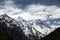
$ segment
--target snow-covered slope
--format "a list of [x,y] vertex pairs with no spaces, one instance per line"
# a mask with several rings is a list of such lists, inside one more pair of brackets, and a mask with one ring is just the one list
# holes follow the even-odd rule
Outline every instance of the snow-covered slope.
[[48,25],[44,24],[44,22],[39,19],[27,21],[23,19],[20,17],[19,16],[17,20],[20,25],[20,26],[22,29],[25,35],[29,38],[33,40],[36,39],[37,40],[41,38],[42,37],[46,36],[47,35],[55,29],[53,28]]

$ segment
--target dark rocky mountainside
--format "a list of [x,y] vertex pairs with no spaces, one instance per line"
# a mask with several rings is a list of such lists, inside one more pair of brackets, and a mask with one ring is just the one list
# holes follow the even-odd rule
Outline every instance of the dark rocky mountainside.
[[1,15],[0,18],[0,40],[29,40],[24,34],[22,30],[19,26],[20,25],[15,23],[17,22],[13,19],[4,14],[5,15]]
[[45,37],[40,40],[60,40],[60,28],[57,28],[57,29]]

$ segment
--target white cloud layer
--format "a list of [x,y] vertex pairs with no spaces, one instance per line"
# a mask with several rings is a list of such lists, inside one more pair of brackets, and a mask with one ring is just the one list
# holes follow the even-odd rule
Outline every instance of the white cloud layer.
[[15,5],[13,1],[9,0],[5,0],[7,1],[1,2],[5,5],[1,5],[0,8],[0,15],[4,14],[5,13],[11,17],[15,19],[17,19],[19,16],[23,18],[24,19],[30,21],[28,20],[33,20],[37,19],[46,20],[48,17],[48,15],[53,15],[49,17],[52,18],[60,18],[60,8],[59,7],[55,5],[47,6],[39,4],[34,4],[28,5],[23,11],[21,8],[17,8],[19,7]]

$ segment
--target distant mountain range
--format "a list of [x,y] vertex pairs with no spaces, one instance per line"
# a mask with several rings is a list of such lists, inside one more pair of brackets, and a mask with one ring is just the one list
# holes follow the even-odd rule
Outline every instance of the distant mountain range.
[[0,38],[2,40],[6,40],[4,39],[9,40],[39,40],[47,35],[52,32],[55,28],[53,28],[46,24],[44,24],[44,22],[39,19],[35,20],[27,21],[23,19],[20,17],[19,16],[17,20],[15,20],[13,19],[8,16],[9,15],[4,14],[0,16],[0,32],[1,30],[0,35],[1,35]]

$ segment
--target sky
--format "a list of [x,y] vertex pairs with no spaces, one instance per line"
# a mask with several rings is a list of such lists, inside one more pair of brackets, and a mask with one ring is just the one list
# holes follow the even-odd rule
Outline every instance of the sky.
[[60,18],[60,0],[0,0],[0,15],[5,14],[6,14],[12,18],[17,19],[18,17],[22,17],[23,19],[28,21],[37,19],[46,20],[49,18],[51,19]]

